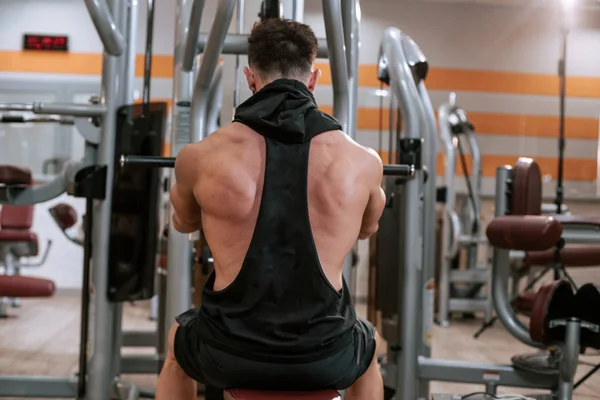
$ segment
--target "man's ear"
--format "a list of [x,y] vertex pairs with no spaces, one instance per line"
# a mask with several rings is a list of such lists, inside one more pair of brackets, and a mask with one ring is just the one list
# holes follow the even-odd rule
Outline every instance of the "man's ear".
[[316,88],[318,81],[321,76],[322,73],[320,69],[315,69],[311,74],[307,86],[310,91],[313,92]]
[[256,91],[256,80],[254,74],[254,73],[251,69],[246,66],[245,66],[243,70],[244,74],[246,77],[249,89],[254,94]]

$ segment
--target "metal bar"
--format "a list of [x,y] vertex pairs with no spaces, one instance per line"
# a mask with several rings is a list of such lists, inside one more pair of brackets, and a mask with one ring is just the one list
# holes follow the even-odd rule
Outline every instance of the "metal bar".
[[51,114],[58,115],[90,117],[97,116],[101,116],[106,112],[106,108],[102,105],[67,103],[44,103],[39,102],[35,103],[0,103],[0,111],[17,111],[32,112],[38,114],[43,114],[47,115]]
[[77,398],[77,379],[74,377],[65,378],[59,377],[37,376],[15,375],[2,375],[0,378],[0,397],[42,398]]
[[444,185],[446,192],[446,201],[444,207],[452,212],[444,211],[443,216],[441,246],[442,252],[440,274],[438,286],[438,319],[440,326],[445,327],[449,326],[450,277],[450,273],[452,260],[449,253],[453,246],[453,242],[459,238],[452,238],[453,234],[453,223],[450,219],[455,207],[455,203],[456,195],[454,182],[456,169],[456,150],[453,141],[449,118],[451,111],[454,107],[450,104],[443,104],[438,108],[439,122],[439,136],[444,146],[445,152],[445,164]]
[[160,372],[161,364],[161,356],[152,354],[154,355],[123,355],[120,361],[122,374],[157,374]]
[[558,391],[557,400],[571,400],[573,396],[574,384],[573,384],[578,364],[578,356],[580,352],[580,338],[581,324],[580,320],[570,319],[566,321],[566,333],[564,346],[562,349],[562,359],[559,366],[560,380]]
[[63,125],[73,125],[75,121],[71,118],[51,115],[45,116],[35,116],[23,115],[7,114],[5,115],[0,115],[0,123],[55,123]]
[[33,186],[15,185],[2,185],[0,182],[0,204],[5,203],[15,205],[31,205],[48,201],[57,197],[64,193],[67,189],[67,181],[64,173],[56,176],[52,181]]
[[142,331],[125,331],[122,335],[122,343],[123,347],[155,347],[158,341],[158,337],[157,332],[151,331],[146,332]]
[[477,311],[485,311],[488,306],[488,302],[487,299],[471,299],[453,298],[449,300],[449,309],[452,311],[464,311],[468,312]]
[[303,23],[304,21],[304,14],[305,4],[304,0],[292,0],[292,15],[291,19],[292,19],[298,22]]
[[[183,71],[188,72],[192,71],[194,68],[194,63],[196,55],[198,54],[196,48],[197,48],[200,31],[202,17],[205,4],[205,0],[193,0],[190,14],[186,14],[185,19],[188,20],[187,31],[184,29],[182,33],[181,44],[184,45],[184,51],[182,57],[182,63],[181,67]],[[178,22],[182,16],[178,15]],[[177,27],[177,31],[182,28]]]
[[[120,162],[122,166],[129,165],[135,165],[146,166],[150,168],[173,168],[175,164],[176,158],[172,157],[146,156],[125,155],[120,156]],[[400,176],[413,177],[416,173],[414,165],[394,164],[383,166],[383,174],[389,176]]]
[[333,99],[333,115],[339,122],[342,128],[342,131],[348,133],[350,120],[348,76],[345,48],[344,33],[342,19],[341,0],[323,0],[323,14],[325,22],[326,37],[331,73],[334,98]]
[[87,8],[93,23],[103,44],[105,52],[112,56],[120,56],[125,48],[125,40],[120,30],[116,25],[106,0],[84,0],[85,4]]
[[219,119],[222,107],[223,97],[222,83],[223,71],[223,62],[220,62],[217,66],[210,87],[208,96],[210,100],[207,113],[207,123],[206,132],[209,134],[215,132],[219,127]]
[[[194,58],[196,41],[192,41],[190,68],[184,68],[184,62],[186,55],[186,38],[199,32],[199,27],[204,6],[204,0],[177,0],[176,7],[176,22],[174,42],[174,74],[172,103],[174,104],[173,113],[173,121],[171,133],[171,154],[176,156],[186,144],[190,144],[190,116],[195,70]],[[166,344],[169,330],[178,314],[191,307],[191,270],[189,263],[192,247],[187,235],[178,232],[173,228],[173,224],[169,224],[167,260],[168,264],[171,268],[167,271],[166,285],[166,292],[164,296],[165,307],[163,328],[159,335],[158,352],[162,357],[166,356],[167,348]],[[170,174],[170,184],[175,183],[174,170]],[[169,214],[171,220],[173,211],[170,207]]]
[[[418,85],[418,90],[426,116],[425,137],[423,149],[423,162],[431,172],[423,188],[423,236],[422,257],[423,265],[421,281],[422,298],[420,308],[422,313],[420,356],[431,357],[431,352],[435,307],[435,275],[436,253],[431,249],[437,249],[435,228],[436,228],[437,162],[437,124],[433,107],[424,82],[420,81]],[[429,399],[429,386],[427,382],[419,381],[419,398]]]
[[[248,51],[248,34],[228,34],[225,39],[222,54],[227,55],[247,55]],[[327,43],[326,39],[318,38],[318,45],[317,58],[327,58],[328,54]],[[197,54],[201,54],[204,53],[207,44],[208,34],[202,32],[197,43]]]
[[150,101],[151,83],[152,55],[152,50],[154,27],[155,4],[153,0],[147,0],[147,14],[146,41],[144,63],[143,93],[142,98],[146,108]]
[[206,127],[206,122],[209,102],[211,101],[208,96],[210,91],[210,87],[223,47],[227,32],[233,16],[236,0],[221,0],[211,29],[202,61],[194,86],[190,124],[190,142],[196,142],[202,140],[207,136]]
[[[396,373],[397,395],[402,399],[416,399],[418,378],[417,371],[417,362],[420,345],[419,340],[419,333],[421,329],[420,310],[414,306],[420,304],[421,289],[420,284],[422,271],[422,238],[420,234],[403,234],[400,243],[403,273],[401,273],[400,289],[398,293],[398,309],[402,316],[399,326],[398,334],[401,350],[395,353],[393,359],[399,367]],[[390,27],[385,30],[381,44],[381,53],[388,60],[390,80],[390,88],[396,96],[403,116],[405,139],[420,139],[427,123],[417,87],[402,44],[402,33],[399,29]],[[420,229],[422,214],[422,204],[420,200],[423,180],[423,169],[416,171],[415,178],[403,185],[402,218],[405,225]]]
[[[322,2],[327,44],[331,74],[333,91],[333,116],[337,119],[341,126],[342,131],[349,135],[350,123],[351,119],[350,110],[347,63],[345,51],[345,45],[344,30],[342,18],[341,0],[323,0]],[[352,258],[350,252],[344,260],[343,271],[343,277],[347,283],[351,291],[351,297],[355,296],[356,283],[354,278]]]
[[478,384],[495,383],[500,386],[515,387],[521,387],[533,389],[544,389],[553,390],[557,385],[557,376],[538,374],[522,370],[516,370],[512,367],[507,365],[500,365],[466,361],[459,360],[431,359],[424,357],[420,357],[418,361],[419,374],[420,378],[429,381],[440,381],[458,383],[469,383]]
[[563,225],[563,232],[562,237],[566,243],[577,244],[600,244],[600,230],[597,228],[592,228],[584,226],[578,226],[580,227],[573,226]]
[[[240,103],[240,87],[242,79],[242,68],[239,55],[236,55],[235,68],[234,93],[234,98],[233,105],[234,109],[238,107]],[[237,34],[243,34],[244,24],[244,10],[245,0],[238,0],[237,7],[237,13],[236,17],[237,23]]]
[[124,76],[128,77],[127,85],[124,91],[124,99],[126,103],[132,103],[134,99],[135,73],[136,61],[137,53],[136,49],[138,21],[138,0],[129,0],[129,8],[127,22],[127,44]]
[[[540,348],[545,348],[545,346],[533,341],[530,336],[529,331],[517,317],[511,303],[508,291],[509,269],[510,256],[508,250],[497,248],[493,248],[492,269],[492,295],[497,316],[502,322],[506,329],[516,338],[522,342],[530,346]],[[498,216],[504,215],[507,209],[506,185],[511,173],[510,167],[497,167],[496,178],[496,188],[495,215]]]
[[356,138],[357,121],[358,83],[359,61],[360,37],[360,7],[359,0],[343,0],[341,3],[341,11],[343,27],[346,57],[348,80],[348,89],[349,93],[348,97],[349,117],[348,129],[346,133],[352,138]]
[[33,112],[33,103],[0,103],[0,111],[18,111],[29,112]]
[[[124,66],[119,57],[115,57],[106,51],[103,56],[101,100],[106,108],[106,113],[102,121],[101,130],[102,139],[98,147],[96,163],[107,167],[107,177],[105,189],[105,200],[95,200],[93,217],[94,221],[92,240],[94,244],[92,250],[92,256],[94,267],[92,271],[92,281],[96,294],[93,298],[94,318],[92,329],[93,334],[91,357],[89,364],[89,370],[86,400],[104,400],[109,398],[111,385],[114,377],[112,373],[113,366],[113,339],[114,305],[108,302],[106,294],[108,290],[108,274],[109,262],[108,255],[113,185],[114,165],[114,153],[116,137],[116,116],[125,83]],[[128,5],[126,0],[111,0],[111,13],[116,16],[127,12]],[[114,29],[124,30],[123,26]]]

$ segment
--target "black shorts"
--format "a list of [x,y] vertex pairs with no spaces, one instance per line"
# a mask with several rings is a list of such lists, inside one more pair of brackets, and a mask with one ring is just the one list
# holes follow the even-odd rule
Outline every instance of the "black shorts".
[[189,377],[208,386],[221,389],[238,388],[260,390],[303,391],[329,389],[344,390],[351,386],[356,380],[366,372],[374,357],[376,348],[374,327],[368,321],[358,320],[355,325],[353,334],[354,340],[349,347],[330,357],[313,362],[298,364],[272,363],[251,360],[227,353],[208,345],[201,340],[198,334],[198,310],[191,310],[176,318],[179,324],[174,341],[174,355],[179,365]]

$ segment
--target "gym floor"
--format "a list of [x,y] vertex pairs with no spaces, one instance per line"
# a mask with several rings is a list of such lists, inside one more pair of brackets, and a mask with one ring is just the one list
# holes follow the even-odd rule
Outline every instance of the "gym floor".
[[[0,374],[37,374],[58,376],[72,374],[76,371],[78,351],[79,317],[79,296],[60,294],[48,300],[25,300],[20,309],[10,311],[17,317],[0,320]],[[530,353],[534,350],[522,344],[508,334],[499,323],[490,329],[477,340],[471,337],[482,322],[479,320],[463,321],[454,319],[449,328],[434,327],[434,357],[486,362],[509,363],[512,355],[519,353]],[[124,329],[129,330],[154,329],[154,323],[148,320],[148,303],[138,303],[134,305],[126,304]],[[600,398],[600,372],[590,378],[576,390],[574,400],[591,400]],[[483,386],[433,382],[431,386],[432,393],[458,393],[465,394],[481,390]],[[599,280],[600,268],[574,269],[573,276],[578,283]],[[596,364],[600,363],[600,353],[591,353],[580,358],[577,377],[581,377]],[[136,383],[143,387],[154,387],[157,378],[152,375],[124,376],[125,379]],[[533,393],[532,391],[507,388],[500,388],[499,393]],[[123,352],[138,351],[148,351],[145,349],[127,349]],[[361,314],[364,308],[359,305],[358,310]]]

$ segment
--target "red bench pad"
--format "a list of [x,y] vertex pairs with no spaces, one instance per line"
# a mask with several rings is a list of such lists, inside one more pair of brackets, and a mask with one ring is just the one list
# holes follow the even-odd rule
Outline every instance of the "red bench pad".
[[228,400],[341,400],[341,396],[337,391],[333,390],[298,392],[264,391],[260,391],[236,389],[233,389],[225,392],[225,399]]

